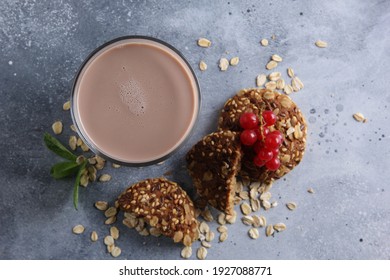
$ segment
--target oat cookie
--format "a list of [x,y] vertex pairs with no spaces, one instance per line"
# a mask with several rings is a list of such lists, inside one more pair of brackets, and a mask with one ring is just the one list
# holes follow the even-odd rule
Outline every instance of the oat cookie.
[[255,155],[250,148],[243,146],[242,148],[244,153],[241,165],[240,175],[253,181],[258,181],[265,182],[280,178],[294,168],[301,161],[305,151],[307,130],[305,118],[299,109],[289,96],[281,94],[274,90],[262,89],[255,89],[247,89],[241,90],[238,94],[231,98],[226,102],[220,115],[218,127],[221,130],[230,130],[239,132],[242,131],[239,122],[241,114],[245,112],[253,112],[261,118],[262,111],[267,110],[272,110],[277,117],[277,122],[271,129],[278,129],[284,136],[284,140],[280,150],[279,156],[281,163],[280,169],[271,172],[264,167],[258,167],[253,164],[253,159]]
[[206,200],[212,206],[228,214],[233,214],[236,178],[236,176],[240,169],[240,163],[242,154],[238,134],[228,130],[211,133],[206,136],[194,146],[188,153],[186,157],[188,169],[193,180],[196,190],[200,197]]
[[126,212],[132,213],[138,218],[143,218],[147,224],[160,230],[163,235],[173,238],[175,242],[183,242],[185,246],[190,246],[192,242],[198,238],[198,222],[195,217],[195,210],[193,202],[184,190],[176,183],[163,178],[146,179],[131,186],[119,196],[118,201],[120,209]]

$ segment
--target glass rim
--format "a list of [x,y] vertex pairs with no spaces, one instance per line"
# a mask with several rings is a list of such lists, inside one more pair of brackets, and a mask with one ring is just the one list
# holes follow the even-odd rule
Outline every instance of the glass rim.
[[[87,55],[87,56],[81,64],[77,71],[73,81],[70,99],[71,105],[70,109],[71,113],[72,121],[76,129],[78,135],[94,154],[99,156],[110,162],[126,166],[132,166],[136,167],[147,166],[159,163],[169,158],[185,144],[193,133],[194,129],[198,123],[198,119],[201,108],[201,91],[198,79],[191,65],[182,53],[177,49],[168,43],[152,36],[136,35],[129,35],[117,37],[100,45]],[[83,132],[76,117],[76,112],[74,111],[75,93],[78,81],[83,70],[90,60],[94,58],[96,54],[105,48],[115,43],[122,41],[128,40],[130,39],[138,39],[147,40],[158,43],[168,48],[178,55],[183,62],[187,66],[195,84],[197,92],[196,96],[198,100],[198,103],[192,126],[188,132],[182,140],[178,142],[177,146],[173,148],[170,152],[156,159],[143,162],[128,162],[119,160],[111,157],[100,150]]]

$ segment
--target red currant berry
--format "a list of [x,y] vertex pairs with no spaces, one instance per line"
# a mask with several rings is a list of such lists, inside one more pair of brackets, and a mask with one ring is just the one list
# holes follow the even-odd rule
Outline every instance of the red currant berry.
[[282,143],[282,142],[281,138],[274,134],[271,134],[267,135],[264,142],[265,146],[266,147],[270,149],[275,149],[280,147]]
[[283,137],[282,133],[278,130],[276,130],[269,133],[277,136],[283,141]]
[[262,112],[262,116],[264,120],[264,121],[267,126],[271,126],[275,124],[276,120],[276,118],[275,114],[271,111],[264,111]]
[[276,171],[280,166],[280,161],[278,157],[275,157],[273,158],[269,161],[265,163],[267,169],[271,171]]
[[269,131],[268,127],[264,126],[262,127],[262,131],[259,129],[256,130],[256,132],[258,140],[263,140],[265,139],[265,135],[266,137],[269,133]]
[[255,156],[253,160],[253,162],[257,167],[261,167],[264,166],[265,162],[258,158],[260,157],[256,156]]
[[253,150],[254,150],[256,154],[258,154],[260,150],[264,147],[264,142],[258,140],[253,146]]
[[273,154],[272,150],[267,148],[264,148],[260,150],[257,156],[259,159],[265,162],[267,162],[273,158]]
[[253,130],[244,130],[240,135],[240,139],[242,144],[248,146],[252,146],[257,140],[257,136],[255,131]]
[[258,117],[253,113],[249,112],[248,112],[242,114],[239,121],[240,121],[240,126],[244,129],[254,129],[258,127],[259,121]]
[[273,157],[277,157],[279,154],[279,148],[275,148],[277,149],[272,149]]

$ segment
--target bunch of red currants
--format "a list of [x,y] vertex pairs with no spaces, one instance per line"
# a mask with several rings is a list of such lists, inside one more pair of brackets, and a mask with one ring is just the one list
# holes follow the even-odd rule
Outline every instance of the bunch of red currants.
[[276,123],[276,115],[271,111],[267,110],[262,112],[262,116],[265,126],[259,125],[260,121],[256,114],[249,112],[243,113],[240,118],[240,125],[243,129],[240,135],[241,143],[246,146],[251,146],[256,154],[253,160],[256,166],[261,167],[265,165],[268,170],[275,171],[280,167],[279,153],[279,149],[283,141],[283,137],[280,131],[276,130],[270,132],[269,127]]

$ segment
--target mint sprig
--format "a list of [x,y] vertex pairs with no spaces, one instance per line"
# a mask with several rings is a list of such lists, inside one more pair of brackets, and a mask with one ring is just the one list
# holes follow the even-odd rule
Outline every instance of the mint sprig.
[[59,156],[67,160],[67,161],[60,162],[53,165],[50,171],[51,176],[56,179],[59,179],[67,177],[73,177],[76,173],[76,178],[73,191],[73,203],[76,210],[78,209],[78,204],[79,196],[78,198],[79,191],[80,179],[85,170],[87,166],[88,161],[83,157],[79,157],[74,154],[70,151],[59,141],[48,133],[44,133],[44,141],[47,148]]

